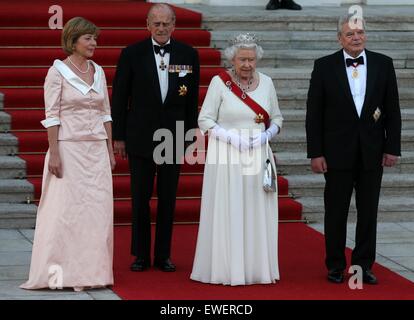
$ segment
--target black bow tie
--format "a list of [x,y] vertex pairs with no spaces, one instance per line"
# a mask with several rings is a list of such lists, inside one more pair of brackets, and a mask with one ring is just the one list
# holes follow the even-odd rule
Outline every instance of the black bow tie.
[[364,60],[363,56],[361,56],[356,59],[352,59],[348,58],[346,59],[346,63],[347,67],[348,67],[352,65],[362,65],[364,64]]
[[[169,44],[167,44],[163,46],[155,45],[154,46],[154,50],[156,54],[160,54],[162,57],[166,54],[164,53],[169,53],[171,50],[171,45]],[[162,48],[163,52],[161,54],[161,50]]]

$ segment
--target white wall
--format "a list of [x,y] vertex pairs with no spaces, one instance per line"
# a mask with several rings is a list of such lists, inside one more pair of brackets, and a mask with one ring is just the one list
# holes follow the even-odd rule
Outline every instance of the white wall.
[[[221,6],[235,6],[233,5],[242,6],[265,6],[269,0],[150,0],[147,2],[159,2],[176,4],[191,3],[195,3],[208,5]],[[303,6],[331,5],[340,5],[341,0],[299,0],[295,0],[295,2]],[[342,0],[343,1],[354,1],[355,4],[355,0]]]
[[[249,0],[202,0],[203,5],[204,4],[211,5],[228,5],[251,6],[265,6],[268,2],[270,0],[253,0],[255,1]],[[295,0],[295,2],[303,6],[329,5],[340,5],[340,0]]]
[[[414,5],[414,0],[295,0],[295,2],[305,7],[308,6],[338,6],[342,4],[356,4],[379,5]],[[194,4],[194,3],[219,6],[235,6],[233,5],[242,6],[265,6],[269,0],[150,0],[147,2],[159,2],[177,4]]]
[[386,0],[364,0],[364,3],[368,5],[412,5],[414,4],[414,0],[392,0],[394,1]]

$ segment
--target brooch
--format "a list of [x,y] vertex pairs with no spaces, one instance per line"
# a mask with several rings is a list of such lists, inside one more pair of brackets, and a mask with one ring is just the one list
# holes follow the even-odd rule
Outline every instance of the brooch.
[[264,122],[264,118],[263,114],[260,113],[256,116],[255,121],[256,123],[260,123]]
[[374,121],[377,122],[381,115],[381,112],[379,108],[377,107],[373,114]]
[[183,86],[180,86],[179,91],[179,96],[184,96],[186,95],[188,90],[186,86],[185,85],[181,85]]

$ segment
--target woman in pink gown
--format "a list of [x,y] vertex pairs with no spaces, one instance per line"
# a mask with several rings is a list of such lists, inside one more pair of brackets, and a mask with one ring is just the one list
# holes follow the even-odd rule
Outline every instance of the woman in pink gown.
[[63,50],[69,55],[66,60],[55,60],[47,75],[44,86],[45,109],[46,119],[41,122],[48,132],[49,149],[46,155],[43,175],[42,192],[38,210],[29,279],[21,288],[30,289],[71,287],[77,292],[87,288],[103,287],[113,284],[113,198],[111,169],[115,166],[111,137],[111,121],[109,100],[104,70],[90,59],[96,47],[96,40],[99,30],[94,24],[78,16],[68,21],[63,30],[62,37]]

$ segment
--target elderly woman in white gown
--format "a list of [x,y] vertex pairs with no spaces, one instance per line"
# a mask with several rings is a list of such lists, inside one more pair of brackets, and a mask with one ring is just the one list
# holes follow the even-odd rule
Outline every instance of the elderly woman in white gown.
[[263,177],[264,165],[268,153],[274,169],[275,165],[268,142],[281,130],[283,120],[278,104],[276,92],[271,78],[256,71],[256,62],[263,56],[263,50],[257,43],[256,36],[249,34],[240,34],[233,40],[232,44],[225,52],[226,57],[233,66],[232,70],[214,77],[211,82],[198,119],[199,126],[203,134],[209,131],[208,149],[203,182],[200,222],[195,256],[191,279],[206,283],[232,285],[263,284],[272,283],[279,279],[278,254],[278,205],[277,192],[266,192],[263,187]]

